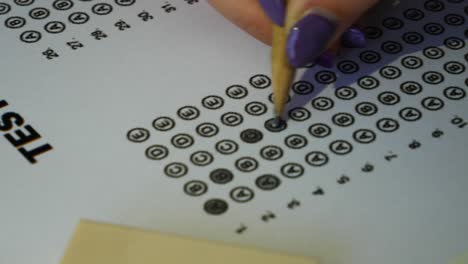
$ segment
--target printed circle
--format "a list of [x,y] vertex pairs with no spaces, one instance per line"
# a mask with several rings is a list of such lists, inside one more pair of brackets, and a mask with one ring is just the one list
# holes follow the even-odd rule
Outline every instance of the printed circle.
[[335,96],[340,99],[343,100],[350,100],[354,99],[357,95],[357,91],[353,88],[349,87],[340,87],[335,90]]
[[246,103],[245,110],[249,115],[256,116],[260,116],[266,113],[268,109],[267,108],[266,104],[259,102],[254,101],[247,104]]
[[20,6],[28,6],[34,3],[34,0],[14,0],[14,3]]
[[127,139],[132,142],[136,143],[140,143],[144,142],[149,139],[150,135],[150,133],[147,129],[143,128],[135,128],[128,131],[127,135]]
[[402,72],[401,71],[400,69],[394,66],[385,66],[381,68],[379,72],[380,74],[383,78],[391,80],[396,79],[400,77]]
[[30,10],[29,15],[32,19],[40,20],[43,19],[47,18],[50,14],[50,12],[47,8],[37,7],[39,8],[34,8]]
[[445,54],[445,52],[441,49],[440,48],[431,46],[424,49],[423,53],[427,58],[432,59],[438,59],[442,58]]
[[153,145],[149,147],[148,147],[145,152],[147,158],[151,159],[152,160],[162,160],[166,158],[169,154],[169,150],[165,146],[159,145]]
[[196,128],[196,133],[202,137],[212,137],[217,135],[219,131],[219,129],[215,124],[207,122],[199,124]]
[[386,28],[390,30],[396,30],[401,29],[404,25],[403,21],[395,17],[388,17],[383,20],[382,25]]
[[226,95],[231,98],[234,99],[242,99],[248,96],[248,90],[244,86],[238,85],[232,85],[226,89]]
[[445,29],[441,24],[437,23],[428,23],[424,25],[424,31],[429,34],[432,35],[438,35],[442,34],[445,30]]
[[423,81],[427,83],[428,84],[432,84],[434,85],[442,83],[444,81],[444,77],[441,73],[433,71],[428,71],[423,74]]
[[266,174],[257,178],[255,183],[258,188],[265,191],[270,191],[275,189],[279,187],[281,183],[281,181],[277,176],[270,174]]
[[423,99],[421,103],[424,108],[430,111],[437,111],[443,108],[445,104],[444,101],[439,98],[435,97],[427,97]]
[[401,109],[399,113],[400,118],[401,118],[406,121],[410,122],[414,122],[420,120],[422,117],[422,113],[418,109],[411,107],[407,107],[402,109]]
[[193,120],[199,117],[200,113],[200,112],[196,107],[192,106],[184,106],[177,111],[177,115],[180,116],[178,117],[184,120]]
[[[268,100],[272,103],[274,103],[273,98],[273,93],[270,93],[268,97]],[[289,103],[291,99],[291,98],[288,94],[287,103]]]
[[263,138],[263,134],[260,130],[254,129],[245,129],[247,130],[242,131],[240,135],[241,140],[246,143],[252,144],[260,142]]
[[210,164],[213,162],[214,158],[209,152],[205,151],[197,151],[190,155],[190,160],[194,165],[202,167]]
[[416,82],[412,81],[407,81],[400,85],[400,90],[406,94],[411,95],[415,95],[421,93],[423,89],[422,85]]
[[288,164],[284,164],[281,168],[281,173],[284,177],[292,179],[295,179],[300,177],[304,174],[304,170],[305,171],[303,166],[297,163],[286,163]]
[[401,52],[403,48],[401,44],[397,42],[393,41],[385,41],[381,46],[382,51],[388,54],[397,54]]
[[337,155],[344,155],[348,154],[352,152],[353,148],[352,144],[347,141],[343,140],[336,140],[332,142],[331,142],[329,146],[330,151]]
[[227,202],[221,199],[211,199],[207,201],[206,201],[204,205],[204,209],[207,214],[214,215],[221,215],[225,213],[228,209],[229,207]]
[[334,72],[328,71],[320,71],[316,73],[315,77],[316,81],[322,84],[330,84],[335,82],[336,80],[336,76]]
[[280,132],[286,129],[287,127],[287,123],[283,120],[279,120],[279,122],[276,118],[272,118],[272,119],[267,120],[264,125],[267,130],[275,133]]
[[243,186],[239,186],[230,191],[230,195],[231,199],[239,203],[245,203],[250,201],[254,198],[254,194],[253,190],[247,187]]
[[359,65],[355,62],[350,60],[346,60],[338,63],[337,67],[339,71],[345,74],[352,74],[357,72],[358,70],[359,72]]
[[42,37],[40,32],[31,30],[27,30],[29,31],[24,31],[20,36],[20,40],[26,43],[33,43],[38,42],[41,38]]
[[429,0],[425,2],[424,6],[426,10],[434,12],[439,12],[445,9],[445,6],[442,1],[438,0]]
[[424,41],[424,37],[422,34],[415,32],[408,32],[403,35],[403,39],[405,43],[415,45],[422,43]]
[[379,80],[374,77],[370,76],[363,76],[358,80],[358,84],[362,89],[371,90],[377,88],[380,84]]
[[324,138],[328,136],[332,133],[332,129],[327,125],[323,123],[318,123],[310,126],[308,132],[313,136],[317,138]]
[[365,28],[363,30],[367,39],[376,39],[380,38],[383,34],[383,33],[381,29],[377,27],[370,26]]
[[11,8],[11,6],[9,4],[5,3],[0,3],[0,15],[4,15],[10,12]]
[[194,180],[187,182],[184,186],[184,191],[187,195],[196,197],[201,196],[207,192],[208,191],[208,187],[207,184],[201,181],[195,180]]
[[395,119],[389,118],[382,118],[377,121],[377,128],[381,131],[387,133],[395,132],[395,131],[399,129],[399,123]]
[[48,22],[44,27],[44,28],[47,32],[52,34],[56,34],[60,33],[64,31],[66,27],[64,23],[59,21],[50,21],[52,22]]
[[396,93],[387,91],[388,92],[383,92],[378,95],[378,101],[385,105],[394,105],[399,103],[400,101],[400,96],[397,94]]
[[224,125],[232,127],[238,126],[238,125],[242,124],[243,120],[243,116],[241,114],[234,112],[230,112],[223,114],[221,117],[221,121]]
[[68,20],[73,24],[84,24],[89,21],[90,17],[87,13],[81,12],[74,12],[69,15]]
[[327,97],[315,97],[317,98],[313,99],[311,103],[313,108],[320,111],[326,111],[334,107],[334,101],[331,99]]
[[329,160],[328,155],[325,154],[325,153],[318,151],[312,151],[306,155],[305,159],[308,164],[314,167],[319,167],[323,166],[327,164]]
[[134,4],[136,0],[115,0],[115,2],[117,5],[124,6],[130,6]]
[[264,89],[270,86],[271,84],[271,80],[268,76],[260,74],[259,74],[250,78],[249,82],[252,87],[259,89]]
[[164,170],[165,175],[172,178],[180,178],[184,176],[188,173],[188,168],[185,164],[178,162],[174,162],[167,165],[166,166]]
[[258,168],[258,164],[257,160],[251,157],[242,157],[235,161],[235,166],[239,171],[244,172],[251,172],[257,169]]
[[194,140],[193,137],[187,134],[181,133],[183,134],[177,134],[172,137],[171,142],[174,147],[181,149],[185,149],[190,147],[194,144]]
[[113,9],[112,5],[105,3],[96,3],[92,8],[92,12],[97,15],[106,15],[110,14],[113,10]]
[[307,139],[304,136],[296,134],[292,134],[294,135],[289,135],[289,136],[285,138],[285,145],[290,148],[293,149],[300,149],[305,147],[308,143]]
[[452,86],[450,87],[445,88],[443,93],[446,98],[450,100],[460,100],[464,98],[465,98],[466,94],[465,90],[459,87]]
[[238,144],[235,142],[231,140],[229,140],[225,139],[227,140],[222,140],[216,143],[215,148],[219,153],[225,155],[229,155],[235,153],[239,148]]
[[351,114],[347,113],[336,113],[332,118],[333,123],[338,126],[343,127],[347,127],[353,125],[355,121],[354,117]]
[[445,23],[452,26],[459,26],[464,24],[465,23],[465,19],[463,16],[456,14],[449,14],[444,17],[444,19]]
[[455,37],[449,37],[444,40],[444,45],[448,48],[453,50],[457,50],[461,49],[465,47],[465,41],[459,38]]
[[163,117],[159,117],[154,120],[152,124],[155,129],[163,132],[168,131],[175,127],[175,122],[172,118],[164,116]]
[[274,161],[280,159],[283,155],[283,151],[280,147],[272,145],[271,145],[263,147],[260,151],[260,154],[263,159],[270,161]]
[[357,104],[355,108],[356,112],[361,115],[364,116],[370,116],[375,115],[378,111],[378,107],[374,103],[368,102],[362,102],[358,104]]
[[233,173],[229,170],[220,168],[222,169],[217,169],[212,171],[209,176],[212,181],[217,184],[226,184],[232,181],[234,177]]
[[358,129],[360,130],[356,130],[353,134],[353,139],[357,142],[363,144],[369,144],[375,141],[377,136],[375,132],[369,129]]
[[22,17],[14,16],[12,17],[8,17],[10,18],[6,19],[4,23],[7,28],[15,29],[23,27],[26,23],[26,19]]
[[414,8],[411,8],[404,11],[404,17],[409,20],[416,21],[418,21],[424,18],[425,16],[424,12],[418,9]]
[[311,93],[314,91],[314,87],[310,82],[306,81],[299,81],[294,83],[292,88],[295,94],[302,95],[306,95]]
[[405,68],[410,69],[417,69],[423,66],[423,60],[418,57],[414,56],[406,56],[401,61],[401,63]]
[[56,0],[55,2],[54,0],[53,6],[56,10],[63,11],[68,10],[72,8],[74,4],[71,0]]
[[297,107],[292,109],[288,112],[289,118],[295,121],[302,122],[307,120],[310,118],[311,114],[308,110],[302,107]]
[[[274,103],[273,98],[273,93],[270,93],[268,97],[269,102],[273,104]],[[291,98],[288,94],[287,103],[289,103],[291,99]]]
[[451,61],[444,64],[444,69],[447,73],[457,75],[462,73],[465,72],[465,68],[464,64],[461,63],[456,61]]
[[360,60],[365,63],[368,64],[373,64],[378,63],[381,59],[381,55],[374,51],[369,50],[365,51],[364,50],[361,54],[360,52]]
[[218,96],[212,95],[210,96],[208,96],[202,99],[202,105],[206,108],[210,110],[215,110],[220,108],[224,106],[224,99]]

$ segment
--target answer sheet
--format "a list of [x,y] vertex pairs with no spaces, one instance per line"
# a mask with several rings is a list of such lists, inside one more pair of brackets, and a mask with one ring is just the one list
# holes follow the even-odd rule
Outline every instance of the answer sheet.
[[468,157],[467,50],[466,46],[468,7],[464,0],[384,1],[369,13],[365,27],[369,45],[361,49],[345,48],[334,67],[329,69],[314,65],[301,69],[291,92],[287,122],[279,127],[272,124],[272,111],[269,49],[228,22],[204,1],[190,0],[80,0],[2,0],[0,4],[1,35],[0,144],[0,264],[58,264],[79,220],[88,219],[149,229],[240,245],[271,249],[292,254],[318,257],[325,264],[381,264],[448,263],[468,249]]

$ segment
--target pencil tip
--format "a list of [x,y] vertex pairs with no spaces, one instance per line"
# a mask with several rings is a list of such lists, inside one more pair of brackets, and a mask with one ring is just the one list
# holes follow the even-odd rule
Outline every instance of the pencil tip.
[[280,127],[283,121],[281,117],[282,116],[276,115],[275,118],[275,123],[274,121],[275,127]]

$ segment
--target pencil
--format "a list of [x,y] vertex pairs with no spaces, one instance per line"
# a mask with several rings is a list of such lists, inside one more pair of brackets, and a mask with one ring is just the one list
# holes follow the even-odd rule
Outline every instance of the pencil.
[[273,26],[273,34],[271,56],[273,95],[274,112],[275,112],[277,123],[282,122],[284,110],[288,100],[290,87],[295,78],[296,69],[290,65],[286,51],[288,34],[293,27],[300,18],[300,14],[294,14],[288,4],[290,0],[286,0],[287,9],[284,26],[282,27],[275,24]]

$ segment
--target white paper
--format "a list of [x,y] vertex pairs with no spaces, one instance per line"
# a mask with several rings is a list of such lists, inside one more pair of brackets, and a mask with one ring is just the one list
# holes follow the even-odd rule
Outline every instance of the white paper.
[[[278,133],[268,132],[263,123],[272,117],[271,103],[267,100],[272,88],[258,89],[269,74],[269,49],[229,23],[203,1],[159,1],[139,0],[128,6],[117,5],[127,1],[74,1],[63,1],[1,1],[0,19],[11,27],[1,26],[1,64],[0,125],[5,127],[0,140],[0,264],[58,263],[79,219],[84,218],[128,225],[318,257],[326,264],[445,263],[468,248],[467,139],[468,106],[466,99],[466,4],[461,1],[407,1],[400,3],[383,3],[369,14],[370,25],[382,30],[382,37],[371,39],[365,49],[346,49],[338,61],[352,60],[360,67],[357,72],[349,74],[316,66],[301,71],[297,79],[310,82],[315,90],[307,95],[292,94],[292,105],[306,109],[311,116],[305,121],[288,120],[286,130]],[[16,130],[29,134],[26,124],[38,132],[42,138],[15,148],[5,136],[18,137]],[[165,176],[164,168],[173,161],[187,165],[188,173],[178,178]],[[23,147],[27,152],[47,144],[54,148],[36,157],[37,162],[33,165],[17,149]],[[239,150],[229,155],[220,154],[215,148],[216,143],[227,138],[236,142]],[[190,135],[195,143],[186,149],[175,148],[170,139],[181,132]],[[170,153],[160,161],[147,158],[144,153],[154,145],[163,145]],[[242,172],[234,165],[241,157],[253,157],[259,167],[252,172]],[[282,156],[273,162],[260,156],[261,149],[272,144],[282,149]],[[213,162],[205,166],[194,165],[189,157],[199,150],[212,154]],[[167,132],[155,130],[152,122],[159,117],[171,117],[176,126]],[[176,113],[184,106],[195,106],[200,116],[191,122],[181,119]],[[196,133],[196,127],[207,122],[215,124],[219,130],[214,137],[203,137]],[[334,154],[329,147],[336,139],[352,144],[352,151],[345,155]],[[242,115],[242,124],[228,127],[220,121],[221,116],[229,111]],[[150,137],[142,143],[130,142],[128,135],[133,128],[145,128]],[[239,135],[248,128],[260,131],[263,137],[256,143],[245,143]],[[399,128],[393,132],[381,132],[376,123],[383,118],[397,120]],[[212,111],[201,104],[206,96],[220,96],[224,104]],[[41,32],[41,39],[33,44],[20,41],[20,34],[30,30]],[[284,141],[290,135],[300,135],[292,143],[305,138],[308,144],[299,150],[288,147]],[[364,63],[359,55],[366,51],[376,51],[382,59],[375,63]],[[377,137],[373,143],[366,135],[357,142],[352,134],[361,129],[371,129]],[[112,11],[108,15],[92,13],[92,7],[103,2],[112,5]],[[49,33],[43,28],[51,21],[64,22],[64,32]],[[281,166],[295,162],[305,169],[301,177],[297,168],[282,176]],[[212,198],[227,202],[227,211],[221,205],[206,212],[204,206]],[[326,82],[327,72],[334,72],[338,80],[327,86],[316,81],[317,72]],[[210,179],[210,173],[217,169],[226,169],[233,173],[233,180],[224,174]],[[31,18],[30,11],[39,7],[48,8],[50,15],[40,20],[42,12],[34,13],[36,19]],[[251,111],[265,105],[268,111],[257,117],[244,110],[248,103]],[[419,44],[406,44],[401,38],[407,32],[418,32],[404,37],[415,43],[420,35],[425,39]],[[12,112],[20,115],[24,121],[6,130],[9,121],[16,120]],[[428,84],[434,75],[427,72],[436,72],[445,78],[440,83]],[[415,110],[404,110],[406,121],[398,113],[407,106],[415,108],[423,115],[418,121]],[[317,150],[328,156],[328,163],[316,167],[324,161],[314,155]],[[373,116],[364,116],[374,108],[361,102],[370,102],[379,108]],[[403,50],[391,55],[395,44],[387,41],[399,42]],[[75,15],[75,25],[68,20],[73,12],[83,12],[89,15]],[[53,32],[61,31],[60,23],[46,26]],[[384,66],[398,67],[402,75],[390,80],[395,69]],[[345,117],[335,116],[345,124],[333,124],[333,116],[345,112]],[[335,102],[330,110],[315,109],[328,106],[325,97]],[[330,136],[319,138],[326,130],[321,123],[332,129]],[[372,80],[362,76],[373,76],[380,84],[372,90]],[[385,119],[380,123],[383,129],[394,130]],[[106,6],[97,6],[94,11],[107,13]],[[244,98],[232,99],[225,92],[231,86],[230,94]],[[406,82],[418,82],[422,91],[415,85],[401,85]],[[354,123],[348,126],[347,113],[352,115]],[[296,91],[307,92],[307,86],[298,86]],[[161,158],[161,151],[152,151],[153,157]],[[99,36],[97,29],[108,36],[98,41]],[[255,141],[257,133],[250,133],[249,139]],[[275,176],[256,180],[267,173]],[[28,42],[36,36],[23,35]],[[180,167],[170,167],[176,175]],[[353,88],[337,91],[343,85]],[[236,121],[237,115],[231,116],[227,120]],[[312,125],[321,129],[309,132]],[[195,157],[203,163],[204,155]],[[441,50],[444,56],[435,58]]]

